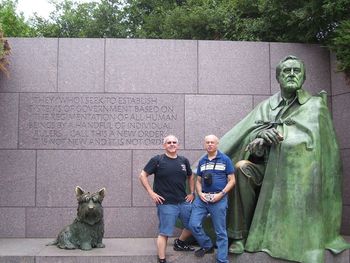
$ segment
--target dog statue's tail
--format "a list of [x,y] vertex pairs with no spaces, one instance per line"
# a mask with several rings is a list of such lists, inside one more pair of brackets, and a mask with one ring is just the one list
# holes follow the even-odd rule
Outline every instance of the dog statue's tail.
[[46,244],[46,246],[57,245],[58,244],[58,240],[56,238],[53,242],[52,240],[51,242]]

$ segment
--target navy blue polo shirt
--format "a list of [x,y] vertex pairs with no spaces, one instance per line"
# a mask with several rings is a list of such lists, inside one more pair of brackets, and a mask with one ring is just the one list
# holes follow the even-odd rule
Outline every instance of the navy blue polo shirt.
[[234,167],[230,158],[222,152],[218,151],[216,156],[213,160],[209,160],[207,155],[200,159],[197,169],[197,175],[203,177],[204,173],[212,173],[212,183],[209,187],[205,183],[202,177],[202,192],[220,192],[226,185],[228,181],[226,176],[235,172]]

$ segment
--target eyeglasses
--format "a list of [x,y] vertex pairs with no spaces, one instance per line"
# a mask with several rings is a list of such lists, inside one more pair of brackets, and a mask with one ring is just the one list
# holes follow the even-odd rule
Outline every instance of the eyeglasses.
[[167,144],[170,144],[168,145],[173,144],[177,144],[177,142],[175,141],[167,141]]

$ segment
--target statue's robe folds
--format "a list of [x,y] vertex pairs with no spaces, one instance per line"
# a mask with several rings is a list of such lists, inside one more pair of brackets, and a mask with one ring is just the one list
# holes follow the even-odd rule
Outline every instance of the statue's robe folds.
[[[249,153],[245,151],[246,146],[255,138],[258,132],[273,125],[284,136],[284,140],[279,144],[269,148],[263,181],[245,247],[246,251],[253,252],[264,251],[274,257],[301,262],[324,262],[324,250],[328,249],[335,253],[339,253],[350,246],[340,235],[342,200],[341,162],[338,145],[331,118],[327,105],[325,92],[317,96],[311,96],[305,90],[301,89],[297,91],[297,100],[291,108],[276,118],[282,98],[279,92],[261,103],[247,116],[221,138],[220,143],[220,150],[230,156],[234,163],[247,158]],[[231,191],[229,200],[228,223],[228,233],[230,238],[237,238],[234,227],[234,217],[233,196]]]

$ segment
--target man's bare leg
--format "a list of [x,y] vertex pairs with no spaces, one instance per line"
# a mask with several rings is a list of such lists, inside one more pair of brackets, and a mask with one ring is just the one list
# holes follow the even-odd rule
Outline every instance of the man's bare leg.
[[161,259],[165,259],[166,257],[166,249],[168,237],[167,236],[159,235],[158,234],[157,242],[158,254],[158,258]]
[[181,233],[180,238],[179,236],[179,240],[184,241],[186,241],[190,236],[191,238],[192,234],[188,229],[184,228]]

